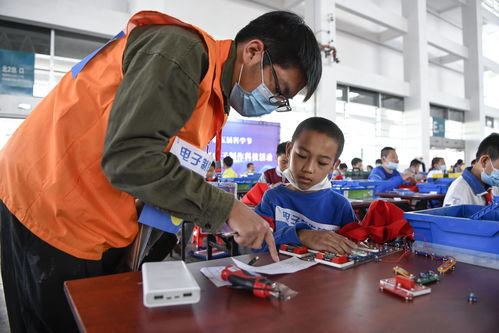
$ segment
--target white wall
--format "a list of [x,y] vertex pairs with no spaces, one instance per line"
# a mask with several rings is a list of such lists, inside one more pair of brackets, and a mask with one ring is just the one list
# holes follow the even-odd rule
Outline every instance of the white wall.
[[226,0],[211,0],[207,1],[193,0],[172,1],[158,0],[130,0],[130,11],[133,13],[142,10],[158,10],[194,25],[206,31],[217,39],[233,39],[238,31],[246,25],[251,20],[271,10],[247,2],[242,2]]
[[52,28],[61,28],[65,30],[95,35],[97,36],[108,37],[112,36],[119,32],[125,25],[129,15],[127,11],[128,6],[126,1],[113,0],[105,1],[92,0],[86,1],[58,0],[45,0],[41,1],[33,0],[2,0],[0,3],[0,17],[4,19],[44,26]]

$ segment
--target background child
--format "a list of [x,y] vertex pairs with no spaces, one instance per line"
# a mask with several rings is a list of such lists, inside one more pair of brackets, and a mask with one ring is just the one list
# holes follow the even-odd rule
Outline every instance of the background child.
[[313,117],[305,120],[299,124],[294,133],[291,142],[287,144],[286,154],[290,161],[289,168],[283,172],[291,184],[276,187],[265,192],[262,202],[255,208],[255,212],[269,221],[275,223],[275,240],[277,245],[287,243],[307,246],[312,249],[340,253],[350,253],[352,249],[358,247],[353,242],[335,232],[342,226],[348,223],[356,221],[354,213],[348,200],[341,195],[332,191],[327,175],[333,171],[340,163],[339,158],[344,146],[344,137],[342,132],[332,121],[319,117]]
[[429,172],[427,176],[427,178],[434,178],[435,175],[443,175],[446,171],[446,166],[444,158],[438,157],[434,157],[432,160],[432,167]]
[[266,183],[271,185],[280,184],[285,182],[282,172],[288,168],[288,158],[286,155],[286,146],[288,142],[287,141],[281,143],[277,146],[276,157],[278,163],[276,168],[269,169],[264,172],[260,178],[258,182]]
[[233,161],[233,160],[230,156],[226,156],[223,160],[223,165],[224,171],[221,177],[222,178],[237,178],[238,176],[236,172],[232,169]]
[[444,206],[448,206],[465,204],[482,205],[488,205],[492,200],[492,196],[499,195],[499,134],[494,133],[486,137],[480,144],[476,156],[476,163],[471,167],[466,168],[461,176],[454,181],[449,188],[444,201]]

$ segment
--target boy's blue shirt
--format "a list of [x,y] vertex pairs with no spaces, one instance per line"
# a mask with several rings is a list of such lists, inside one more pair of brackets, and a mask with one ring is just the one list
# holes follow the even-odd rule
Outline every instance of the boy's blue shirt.
[[[262,200],[255,210],[258,215],[273,219],[275,222],[275,230],[274,234],[276,245],[281,244],[291,244],[302,245],[297,234],[297,230],[303,229],[324,230],[337,230],[346,224],[357,220],[348,199],[330,189],[326,189],[315,192],[299,192],[288,189],[285,185],[281,185],[265,192]],[[266,246],[262,249],[266,250]]]
[[403,184],[403,180],[400,174],[397,170],[393,170],[393,173],[389,173],[381,166],[376,166],[371,172],[368,178],[370,180],[386,180],[387,183],[377,187],[377,192],[380,192],[392,190],[398,187]]

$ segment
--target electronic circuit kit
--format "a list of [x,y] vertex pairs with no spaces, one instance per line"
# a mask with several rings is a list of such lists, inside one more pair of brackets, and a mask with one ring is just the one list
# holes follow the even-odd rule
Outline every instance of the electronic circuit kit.
[[373,261],[379,261],[383,257],[404,251],[409,251],[410,247],[410,243],[404,239],[403,240],[382,244],[377,244],[369,242],[360,242],[358,248],[353,250],[350,255],[343,254],[339,254],[328,252],[312,250],[304,246],[298,246],[287,244],[280,244],[279,253],[297,257],[301,259],[315,261],[321,264],[344,270]]

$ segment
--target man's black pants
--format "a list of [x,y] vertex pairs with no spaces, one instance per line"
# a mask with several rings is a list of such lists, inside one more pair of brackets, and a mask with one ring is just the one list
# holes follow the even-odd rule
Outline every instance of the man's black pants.
[[128,248],[112,249],[104,253],[102,260],[85,260],[74,257],[51,246],[36,236],[23,226],[0,200],[1,248],[1,269],[9,321],[12,333],[29,332],[37,333],[50,332],[79,332],[64,292],[63,287],[64,281],[116,273],[127,253]]

